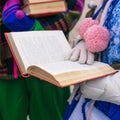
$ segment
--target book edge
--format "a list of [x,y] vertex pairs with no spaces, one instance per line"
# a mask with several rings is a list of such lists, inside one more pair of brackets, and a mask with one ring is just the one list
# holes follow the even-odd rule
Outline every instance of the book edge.
[[[9,36],[13,39],[11,35],[11,32],[5,32],[4,34],[9,47],[13,57],[15,61],[16,62],[22,76],[24,77],[28,77],[30,76],[26,73],[28,72],[24,73],[22,67],[24,67],[24,72],[25,70],[25,68],[23,62],[20,60],[20,63],[19,61],[14,52],[14,50],[12,46],[11,45],[9,38]],[[21,64],[23,65],[21,66],[20,64]],[[12,43],[13,43],[13,42],[12,41]],[[16,49],[15,48],[15,50],[16,50]],[[18,54],[17,55],[18,57]],[[19,57],[20,57],[20,56],[19,55]],[[21,62],[22,62],[22,63],[21,63]]]
[[64,0],[53,0],[51,1],[39,2],[31,3],[27,3],[22,5],[21,7],[22,9],[27,6],[35,4],[47,3],[58,2],[63,1],[64,2],[66,7],[67,7],[66,1]]
[[[93,80],[104,77],[110,75],[115,74],[117,71],[118,73],[118,71],[108,65],[105,65],[103,68],[106,66],[107,67],[106,70],[104,71],[104,69],[102,73],[103,74],[100,74],[96,76],[94,75],[92,76],[92,73],[91,76],[93,77],[88,77],[89,76],[88,74],[86,79],[85,77],[81,78],[80,79],[82,80],[78,80],[78,78],[76,78],[77,80],[76,81],[72,80],[70,82],[70,79],[68,84],[68,79],[64,80],[60,80],[62,81],[58,80],[62,87],[63,86],[67,86],[77,84],[83,82],[90,81],[88,80]],[[69,77],[70,73],[70,72],[65,72],[67,73],[56,74],[55,77],[57,79],[62,79],[61,76],[63,75],[64,77],[64,74],[68,74]],[[73,71],[75,72],[72,71],[71,73],[75,75],[76,77],[79,72],[81,74],[80,72],[82,71]],[[84,72],[88,70],[83,70],[82,72],[84,73]],[[76,75],[73,73],[77,73]],[[105,73],[105,72],[106,71],[108,72]],[[99,69],[98,71],[100,71]],[[107,70],[109,70],[109,71],[107,71]],[[72,77],[71,79],[73,79]],[[75,80],[75,77],[74,78]]]

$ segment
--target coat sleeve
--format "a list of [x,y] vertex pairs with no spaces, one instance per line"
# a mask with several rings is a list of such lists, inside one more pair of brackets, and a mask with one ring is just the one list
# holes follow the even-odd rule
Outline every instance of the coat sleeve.
[[105,101],[113,103],[120,105],[120,71],[116,73],[117,74],[112,75],[102,78],[97,79],[92,81],[88,81],[81,84],[80,85],[81,93],[82,93],[84,97],[92,99],[97,100]]

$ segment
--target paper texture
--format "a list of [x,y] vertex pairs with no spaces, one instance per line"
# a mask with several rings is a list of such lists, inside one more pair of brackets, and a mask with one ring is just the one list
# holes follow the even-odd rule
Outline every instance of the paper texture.
[[[67,54],[70,50],[71,49],[67,40],[63,34],[62,31],[46,32],[48,31],[39,32],[36,31],[34,35],[34,32],[30,32],[24,33],[25,32],[17,33],[11,33],[11,34],[15,40],[16,41],[14,41],[20,54],[26,68],[30,65],[36,65],[38,66],[42,64],[51,63],[59,61],[63,61],[64,60],[64,56],[67,55]],[[61,39],[65,39],[66,40],[61,40]]]

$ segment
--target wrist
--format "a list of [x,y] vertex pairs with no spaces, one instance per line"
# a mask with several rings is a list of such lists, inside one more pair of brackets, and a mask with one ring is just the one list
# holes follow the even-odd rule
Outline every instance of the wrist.
[[73,44],[72,47],[74,47],[82,40],[80,36],[81,35],[76,35],[78,36],[75,36],[73,40]]

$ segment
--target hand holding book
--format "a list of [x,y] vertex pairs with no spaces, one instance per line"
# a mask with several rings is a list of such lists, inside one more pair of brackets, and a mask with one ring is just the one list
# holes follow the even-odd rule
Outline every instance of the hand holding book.
[[14,58],[15,58],[17,64],[22,75],[25,76],[26,74],[34,76],[60,87],[70,86],[70,85],[79,83],[85,81],[91,80],[111,74],[115,73],[117,71],[108,65],[104,63],[99,62],[95,61],[93,65],[81,64],[76,61],[77,62],[75,62],[64,60],[65,57],[71,49],[71,48],[63,32],[59,30],[56,31],[35,31],[19,32],[15,32],[5,33],[6,38],[9,45]]
[[[25,14],[23,10],[21,10],[20,5],[20,1],[18,0],[12,0],[12,3],[11,0],[8,0],[4,6],[2,15],[2,19],[7,28],[9,28],[9,30],[14,31],[26,31],[30,30],[34,28],[37,20],[36,20],[32,18],[31,18]],[[39,28],[39,30],[43,30],[43,28],[40,24],[40,23],[37,22],[37,28]]]
[[65,59],[67,60],[76,61],[77,61],[81,64],[93,64],[94,62],[94,54],[87,50],[86,46],[85,45],[85,41],[84,40],[80,40],[78,44],[72,49],[66,57]]

